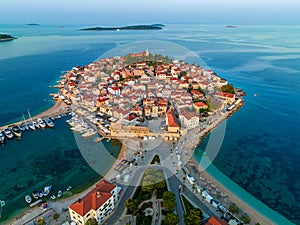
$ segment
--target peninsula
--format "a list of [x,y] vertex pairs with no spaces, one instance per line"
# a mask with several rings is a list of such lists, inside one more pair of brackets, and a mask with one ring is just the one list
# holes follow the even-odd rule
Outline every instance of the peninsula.
[[153,24],[151,25],[133,25],[129,26],[115,27],[97,27],[85,28],[79,29],[82,31],[106,31],[117,30],[115,31],[124,30],[161,30],[164,25],[160,24]]
[[[45,212],[38,208],[34,209],[11,224],[18,224],[33,221],[37,216],[51,223],[52,217],[46,216],[54,210],[59,214],[64,214],[63,219],[69,213],[68,222],[74,222],[78,224],[87,224],[93,221],[110,224],[125,224],[128,219],[134,223],[140,223],[136,213],[142,216],[144,211],[138,208],[145,201],[154,211],[148,219],[153,224],[159,224],[166,219],[162,214],[161,201],[164,206],[164,196],[158,195],[153,198],[151,194],[155,188],[163,188],[164,193],[173,192],[176,202],[183,201],[185,207],[180,204],[174,204],[167,216],[176,217],[179,224],[184,224],[192,211],[197,214],[197,220],[205,221],[224,216],[224,224],[249,223],[251,214],[251,221],[266,224],[273,224],[259,212],[238,198],[228,189],[204,171],[200,173],[197,169],[197,164],[192,160],[191,151],[205,135],[225,120],[243,105],[242,93],[225,79],[220,77],[212,71],[199,66],[158,54],[152,54],[147,51],[108,58],[103,58],[84,66],[76,66],[64,74],[56,87],[60,90],[55,94],[51,94],[55,100],[71,109],[71,118],[66,121],[73,131],[84,137],[95,136],[98,132],[101,136],[95,139],[118,139],[123,141],[123,147],[115,163],[107,173],[104,179],[80,194],[72,196],[64,201],[51,201],[51,209]],[[162,183],[144,186],[147,173],[156,174],[167,182],[168,186]],[[200,209],[196,211],[191,206],[190,199]],[[89,203],[95,200],[99,203],[96,208]],[[155,161],[150,172],[146,168]],[[134,196],[148,196],[145,200]],[[68,212],[62,212],[60,208],[68,208]],[[99,213],[105,207],[107,213],[103,214]],[[137,142],[137,147],[127,147]],[[85,211],[81,210],[84,205],[88,205]],[[190,208],[186,212],[185,206]],[[129,197],[133,195],[134,201]],[[129,216],[123,213],[127,211]]]
[[9,41],[13,41],[11,40],[18,39],[10,35],[6,34],[0,34],[0,42]]

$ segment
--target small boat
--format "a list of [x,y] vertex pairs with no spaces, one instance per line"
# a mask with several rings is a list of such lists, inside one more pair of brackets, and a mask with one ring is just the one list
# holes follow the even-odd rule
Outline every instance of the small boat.
[[69,191],[72,189],[72,186],[68,186],[66,190]]
[[24,132],[26,130],[24,126],[23,125],[19,125],[18,127],[20,131]]
[[45,128],[46,127],[46,123],[40,118],[39,119],[38,117],[37,122],[41,128]]
[[35,128],[40,128],[40,126],[37,122],[33,121],[32,123],[34,124]]
[[25,200],[29,205],[32,201],[32,197],[31,199],[30,195],[26,195],[25,198]]
[[49,119],[45,119],[45,122],[48,127],[53,128],[55,125],[53,121],[52,120],[48,118]]
[[5,138],[2,132],[0,130],[0,143],[3,144],[5,143]]
[[29,129],[29,125],[28,124],[24,124],[24,127],[27,132]]
[[11,129],[12,133],[17,137],[21,137],[22,135],[22,134],[18,126],[14,125]]
[[52,187],[52,185],[48,185],[44,187],[43,192],[43,196],[47,196],[50,192]]
[[4,130],[4,134],[8,139],[12,139],[14,136],[10,129],[9,128],[5,128]]
[[38,197],[41,198],[44,196],[43,191],[44,190],[40,190],[38,193]]
[[32,196],[36,199],[40,198],[39,197],[39,195],[37,191],[34,191],[32,194]]
[[51,195],[50,197],[53,201],[54,199],[55,201],[56,197],[55,195]]
[[28,127],[33,130],[37,129],[36,128],[35,124],[32,122],[28,124]]
[[57,196],[59,199],[62,195],[62,191],[60,190],[59,190]]

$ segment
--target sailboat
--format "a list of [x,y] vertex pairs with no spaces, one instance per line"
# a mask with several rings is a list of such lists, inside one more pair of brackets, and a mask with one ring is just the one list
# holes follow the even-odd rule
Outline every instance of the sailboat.
[[35,124],[34,123],[33,121],[32,123],[32,119],[28,108],[27,111],[30,119],[30,123],[28,123],[29,128],[33,130],[37,129],[36,128]]
[[26,122],[24,115],[24,113],[22,113],[23,121],[23,126],[27,132],[29,129],[29,127],[27,123]]

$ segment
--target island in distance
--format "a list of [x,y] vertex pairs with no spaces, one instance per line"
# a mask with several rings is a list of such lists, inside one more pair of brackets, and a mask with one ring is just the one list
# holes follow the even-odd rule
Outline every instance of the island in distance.
[[161,30],[164,25],[160,24],[154,24],[150,25],[134,25],[118,27],[97,27],[85,28],[79,29],[82,31],[92,31],[113,30],[119,31],[120,30]]
[[11,40],[18,39],[10,35],[6,34],[0,34],[0,42],[9,41],[13,41]]

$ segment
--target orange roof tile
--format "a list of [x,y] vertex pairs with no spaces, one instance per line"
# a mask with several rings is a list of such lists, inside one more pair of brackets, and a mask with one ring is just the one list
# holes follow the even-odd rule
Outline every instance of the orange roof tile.
[[91,209],[97,210],[99,208],[113,195],[109,193],[116,187],[116,186],[104,180],[101,180],[92,191],[91,191],[81,199],[79,199],[71,205],[68,207],[73,210],[78,214],[82,216],[86,215]]

